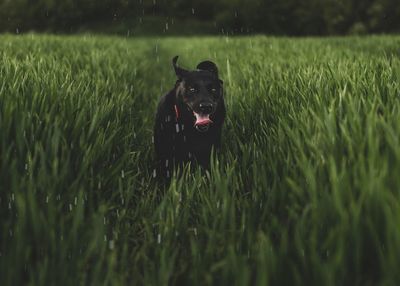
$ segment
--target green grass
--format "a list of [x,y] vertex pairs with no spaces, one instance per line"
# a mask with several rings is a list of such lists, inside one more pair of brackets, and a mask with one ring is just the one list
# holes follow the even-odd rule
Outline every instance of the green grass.
[[[400,36],[296,39],[257,36],[244,38],[132,38],[77,36],[64,37],[31,35],[17,36],[1,35],[0,44],[0,285],[332,285],[400,285],[400,241]],[[222,153],[214,157],[211,171],[203,177],[199,171],[173,179],[170,188],[163,190],[152,179],[152,127],[158,98],[172,87],[175,81],[170,59],[179,54],[181,66],[194,68],[199,61],[209,58],[218,63],[225,86],[228,115],[224,128]]]

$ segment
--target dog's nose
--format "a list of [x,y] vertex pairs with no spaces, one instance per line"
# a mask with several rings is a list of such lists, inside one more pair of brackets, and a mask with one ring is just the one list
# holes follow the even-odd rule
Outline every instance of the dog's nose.
[[200,103],[199,107],[202,113],[205,114],[211,114],[213,110],[213,104],[211,103]]

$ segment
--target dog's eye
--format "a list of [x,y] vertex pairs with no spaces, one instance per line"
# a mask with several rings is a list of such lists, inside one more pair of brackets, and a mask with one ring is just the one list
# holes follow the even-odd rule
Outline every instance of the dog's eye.
[[197,92],[195,91],[197,90],[193,87],[190,87],[189,90],[191,93]]
[[217,89],[215,88],[211,88],[211,92],[215,93],[216,91],[217,93]]

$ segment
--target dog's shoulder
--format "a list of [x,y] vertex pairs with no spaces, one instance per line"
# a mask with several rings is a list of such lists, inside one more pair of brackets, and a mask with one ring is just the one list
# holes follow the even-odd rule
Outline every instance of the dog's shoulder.
[[157,119],[170,115],[173,110],[175,103],[175,93],[176,93],[175,89],[173,89],[167,93],[160,98],[157,109]]

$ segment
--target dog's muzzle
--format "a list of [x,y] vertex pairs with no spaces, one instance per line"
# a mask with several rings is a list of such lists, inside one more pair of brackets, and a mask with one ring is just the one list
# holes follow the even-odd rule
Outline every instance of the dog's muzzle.
[[207,132],[210,126],[213,122],[210,118],[210,115],[208,114],[201,114],[194,112],[192,113],[196,116],[196,120],[194,124],[195,128],[200,132]]

